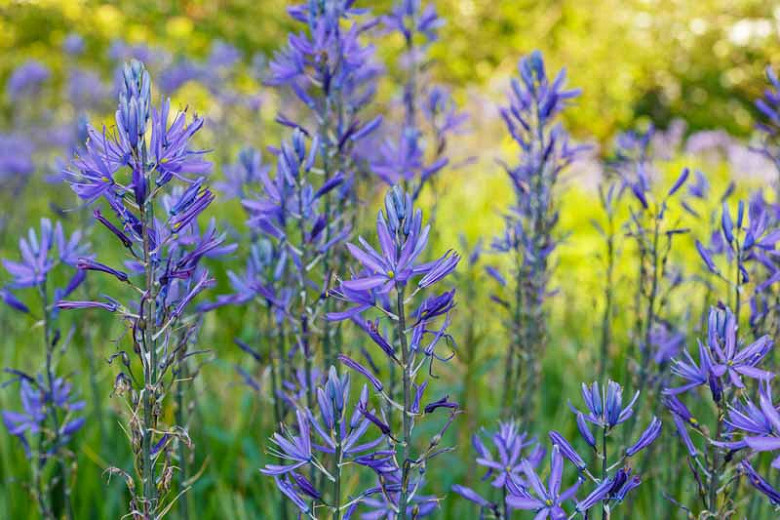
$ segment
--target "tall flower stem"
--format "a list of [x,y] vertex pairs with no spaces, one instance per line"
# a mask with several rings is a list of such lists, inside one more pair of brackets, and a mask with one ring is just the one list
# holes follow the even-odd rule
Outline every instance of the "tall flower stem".
[[[325,99],[324,107],[319,117],[321,122],[318,129],[320,146],[320,153],[324,175],[324,182],[328,182],[333,174],[333,167],[331,163],[332,145],[330,138],[331,130],[330,126],[331,98],[329,92]],[[325,319],[322,341],[325,366],[331,366],[334,361],[333,344],[332,337],[333,333],[331,323]],[[324,289],[326,292],[330,286],[331,270],[331,252],[329,248],[323,255]],[[326,222],[330,222],[332,211],[332,195],[329,191],[324,197],[324,214]],[[326,313],[331,311],[332,298],[326,298],[324,304]],[[331,226],[326,226],[325,232],[326,236],[326,242],[331,239]]]
[[[49,408],[48,412],[52,418],[54,451],[56,454],[62,446],[59,413],[55,401],[55,388],[56,380],[54,375],[53,358],[55,345],[53,344],[51,318],[51,312],[46,284],[45,281],[40,287],[40,293],[43,311],[43,323],[46,358],[45,363],[45,368],[49,395],[44,397],[44,402],[48,403]],[[70,489],[70,468],[64,456],[57,456],[59,470],[62,478],[61,487],[65,519],[73,519],[73,513]]]
[[614,276],[615,254],[615,240],[614,215],[608,206],[607,197],[600,189],[600,194],[602,202],[607,209],[608,227],[605,231],[606,235],[605,251],[606,255],[606,278],[604,292],[604,298],[605,304],[602,321],[602,333],[600,349],[599,380],[604,380],[608,369],[609,359],[609,348],[612,341],[612,318],[614,302]]
[[[281,366],[283,362],[282,358],[276,359],[270,349],[269,344],[269,361],[271,380],[271,398],[273,403],[275,427],[279,427],[283,419],[283,415],[281,405],[281,401],[278,397],[281,383],[279,372]],[[273,308],[268,305],[266,316],[265,330],[269,332],[267,337],[270,345],[270,335],[273,330]]]
[[397,329],[401,345],[403,377],[403,390],[402,447],[401,486],[399,502],[399,518],[403,520],[407,517],[408,489],[412,431],[411,402],[411,377],[412,361],[406,334],[406,330],[404,286],[396,283],[397,299]]
[[407,54],[410,59],[409,74],[404,89],[405,127],[410,130],[416,128],[416,120],[417,104],[416,100],[417,92],[417,76],[418,70],[417,58],[415,55],[414,34],[417,23],[414,8],[410,16],[410,25],[405,37],[405,45]]
[[513,323],[513,342],[508,346],[505,361],[503,408],[504,419],[508,419],[513,413],[511,403],[512,397],[516,395],[516,386],[521,374],[522,361],[520,358],[524,343],[523,333],[525,329],[525,322],[523,309],[524,295],[522,284],[522,253],[519,248],[515,252],[515,266],[516,272],[514,298]]
[[141,220],[143,227],[143,251],[145,282],[143,337],[145,359],[144,364],[144,379],[145,387],[142,393],[143,403],[143,431],[142,446],[143,482],[143,506],[148,518],[154,519],[157,500],[157,492],[155,474],[152,460],[154,412],[154,403],[156,388],[156,371],[157,363],[156,340],[156,292],[153,259],[153,254],[150,236],[154,228],[154,219],[153,200],[150,196],[141,207]]
[[[607,441],[608,429],[605,425],[602,429],[602,468],[601,477],[602,481],[608,477],[608,468],[607,445]],[[610,511],[606,501],[602,501],[602,520],[609,520],[610,516]]]
[[[660,281],[660,269],[658,252],[661,228],[661,218],[659,214],[654,214],[653,219],[654,223],[652,245],[648,255],[652,264],[650,287],[650,291],[647,297],[644,322],[642,326],[642,350],[640,354],[639,380],[636,388],[640,392],[637,403],[637,410],[641,411],[641,403],[646,393],[644,391],[649,374],[650,350],[652,325],[656,317],[655,310]],[[629,423],[625,431],[625,437],[626,443],[632,437],[634,428],[638,421],[639,415],[638,413]]]
[[[284,367],[285,338],[283,325],[280,323],[277,328],[276,333],[276,357],[270,351],[271,347],[269,342],[269,353],[271,373],[272,398],[274,406],[275,429],[282,424],[284,416],[280,395],[282,388],[282,382],[285,380]],[[289,518],[286,499],[280,493],[279,500],[279,506],[280,516],[282,520],[286,520]],[[267,310],[268,321],[266,331],[274,331],[274,321],[273,308],[268,305]]]
[[646,380],[648,371],[646,366],[650,353],[650,346],[653,321],[655,320],[655,311],[656,299],[658,294],[659,280],[658,250],[660,234],[660,216],[654,215],[654,220],[653,241],[652,250],[650,255],[652,263],[652,274],[650,292],[648,297],[644,327],[642,362],[640,369],[640,379],[639,390],[642,391]]
[[736,260],[734,290],[734,313],[737,324],[739,326],[741,309],[741,295],[742,283],[741,285],[742,276],[741,272],[742,266],[742,251],[738,237],[735,237],[735,243],[734,247]]
[[[713,516],[717,516],[718,507],[717,504],[717,498],[718,488],[720,484],[720,449],[713,449],[712,464],[710,471],[710,479],[708,491],[708,507],[709,511]],[[720,439],[722,434],[723,425],[725,417],[725,410],[722,398],[718,405],[718,411],[716,431],[715,439]]]
[[333,473],[334,478],[333,487],[333,500],[334,506],[332,520],[340,520],[341,516],[341,475],[343,451],[341,432],[341,415],[336,413],[335,420],[335,456],[334,461],[335,467]]
[[[185,385],[189,377],[189,373],[186,361],[186,344],[189,340],[188,336],[185,332],[180,339],[179,352],[176,392],[176,423],[181,426],[185,425],[187,420],[186,415],[186,394]],[[185,490],[189,476],[187,455],[186,450],[186,446],[181,440],[178,444],[179,472],[178,471],[179,484],[179,490]],[[178,503],[179,511],[179,518],[185,520],[189,520],[189,494],[179,497]]]
[[304,360],[304,371],[306,387],[306,400],[307,406],[311,409],[314,404],[314,393],[312,377],[312,357],[310,341],[311,340],[308,322],[306,297],[307,291],[307,273],[309,258],[304,216],[304,198],[303,193],[306,183],[305,177],[301,177],[298,181],[298,209],[299,213],[298,224],[298,230],[300,235],[301,245],[301,258],[300,289],[302,299],[299,320],[299,338],[300,346]]

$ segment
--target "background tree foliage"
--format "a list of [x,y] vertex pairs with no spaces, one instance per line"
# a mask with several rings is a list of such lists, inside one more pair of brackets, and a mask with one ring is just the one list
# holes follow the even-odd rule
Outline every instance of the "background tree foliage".
[[[538,47],[553,65],[567,63],[572,81],[587,93],[570,122],[575,135],[593,135],[604,140],[637,118],[647,117],[663,128],[673,119],[684,117],[691,131],[717,127],[741,136],[751,132],[751,100],[760,92],[764,64],[780,61],[780,8],[762,0],[706,0],[695,2],[680,0],[578,0],[484,2],[476,0],[439,0],[436,5],[448,17],[441,43],[433,50],[437,60],[436,75],[452,84],[461,97],[470,87],[490,84],[512,72],[518,56]],[[2,14],[0,22],[0,79],[6,78],[13,66],[34,55],[57,68],[57,50],[68,32],[77,31],[87,37],[88,60],[106,63],[106,51],[112,39],[159,44],[175,53],[204,54],[213,39],[222,39],[240,48],[247,58],[257,53],[269,56],[290,29],[282,0],[186,1],[114,1],[41,0],[20,2],[0,2]],[[390,5],[387,0],[371,3],[375,12],[382,12]],[[393,43],[381,43],[390,50]]]

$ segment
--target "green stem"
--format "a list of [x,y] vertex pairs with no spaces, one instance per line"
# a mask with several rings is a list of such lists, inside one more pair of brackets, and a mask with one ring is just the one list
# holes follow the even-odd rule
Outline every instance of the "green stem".
[[45,495],[41,471],[44,459],[41,455],[44,451],[44,433],[42,430],[38,437],[38,449],[36,454],[31,459],[32,472],[33,476],[34,491],[40,513],[42,518],[48,520],[54,518],[47,505]]
[[[178,377],[176,397],[176,422],[180,427],[184,427],[186,422],[186,409],[185,390],[184,386],[189,374],[185,359],[187,338],[185,333],[183,340],[184,344],[180,345],[178,365]],[[179,468],[179,489],[182,493],[187,485],[188,475],[188,460],[185,443],[179,441],[178,446]],[[185,494],[179,498],[179,517],[183,520],[189,519],[189,494]]]
[[524,314],[523,309],[522,270],[522,252],[516,248],[515,263],[516,274],[515,279],[515,299],[513,309],[513,321],[512,326],[513,342],[508,345],[505,360],[504,393],[502,400],[502,411],[505,419],[510,419],[513,411],[511,405],[512,397],[516,395],[516,386],[521,374],[521,353],[523,346]]
[[599,367],[599,381],[603,381],[608,370],[609,356],[609,348],[611,341],[611,329],[613,301],[614,275],[614,226],[611,214],[609,217],[609,234],[606,243],[607,264],[605,292],[605,305],[602,323],[601,356]]
[[403,376],[403,432],[401,441],[402,445],[402,473],[399,503],[399,520],[403,520],[407,518],[408,489],[410,473],[410,461],[412,430],[411,404],[412,406],[411,372],[413,361],[407,340],[406,331],[404,296],[405,291],[402,285],[396,284],[397,296],[398,333],[401,345]]
[[[605,425],[602,429],[602,470],[601,477],[602,483],[607,477],[608,468],[607,445],[607,437],[608,429]],[[602,520],[609,520],[610,516],[609,508],[606,501],[602,501]]]
[[[51,329],[51,317],[47,290],[45,281],[40,287],[43,310],[43,322],[46,357],[45,366],[49,396],[43,401],[47,403],[52,420],[54,449],[57,456],[58,466],[62,479],[61,483],[63,504],[65,517],[69,520],[73,518],[73,513],[70,489],[70,468],[64,456],[60,456],[60,451],[63,447],[60,432],[59,410],[54,400],[56,379],[54,375],[53,359],[54,351]],[[52,488],[53,494],[56,488]]]
[[[708,509],[711,514],[715,515],[718,511],[717,507],[717,492],[720,482],[720,453],[719,449],[715,448],[713,450],[712,465],[709,469],[710,477],[710,483],[708,491]],[[722,398],[718,405],[718,414],[715,440],[720,440],[722,435],[724,420],[725,410]]]
[[146,357],[143,364],[144,368],[144,381],[145,387],[142,392],[143,400],[143,436],[142,440],[143,488],[143,504],[145,517],[154,519],[157,502],[157,492],[155,474],[152,455],[153,445],[154,403],[156,389],[157,363],[156,340],[156,309],[155,278],[151,246],[149,235],[154,227],[154,219],[153,202],[150,197],[141,207],[141,218],[143,225],[143,248],[145,272],[145,295],[143,337],[144,349],[143,353]]
[[[282,404],[279,398],[279,394],[281,387],[280,371],[283,365],[283,337],[281,341],[277,340],[277,360],[271,352],[269,344],[269,352],[271,379],[271,399],[273,400],[274,416],[275,423],[274,428],[278,428],[283,423],[283,417]],[[269,306],[266,308],[267,312],[266,330],[270,332],[274,330],[273,323],[273,307]],[[280,495],[279,497],[279,509],[283,519],[287,519],[286,499]],[[276,331],[279,338],[283,335],[283,330]]]
[[341,433],[341,417],[338,415],[335,422],[335,429],[336,441],[335,456],[334,485],[333,495],[334,507],[332,520],[339,520],[341,517],[341,478],[342,456],[343,451]]

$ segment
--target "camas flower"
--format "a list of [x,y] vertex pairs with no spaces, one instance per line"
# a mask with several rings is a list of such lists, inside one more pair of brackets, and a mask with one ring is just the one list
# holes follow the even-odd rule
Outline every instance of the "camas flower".
[[309,463],[313,459],[309,422],[304,412],[298,410],[296,413],[297,418],[298,432],[297,436],[287,429],[283,434],[275,433],[270,440],[277,446],[272,449],[272,453],[283,459],[291,461],[291,464],[281,465],[269,464],[260,470],[263,474],[270,475],[280,475],[289,473]]
[[756,489],[767,497],[773,505],[780,506],[780,492],[776,489],[765,479],[759,474],[755,470],[748,460],[743,460],[740,464],[740,468],[747,478],[749,483]]
[[638,439],[633,445],[626,449],[626,454],[629,458],[633,456],[650,445],[660,436],[662,428],[662,423],[658,418],[653,417],[649,425],[642,433]]
[[536,512],[536,520],[543,520],[548,519],[555,520],[562,520],[568,517],[562,505],[574,497],[580,485],[579,481],[561,494],[560,490],[563,473],[563,458],[558,445],[554,445],[551,452],[550,473],[547,487],[544,486],[530,462],[524,460],[523,469],[528,481],[528,491],[520,488],[514,490],[520,493],[509,495],[506,500],[508,506],[514,509],[529,510]]
[[[768,383],[763,385],[759,393],[759,406],[755,405],[752,401],[748,400],[742,405],[731,406],[727,424],[736,430],[744,433],[740,441],[721,443],[720,444],[733,449],[748,447],[753,450],[761,452],[768,451],[780,451],[780,414],[772,402],[770,387]],[[780,454],[773,461],[772,466],[780,470]]]
[[710,314],[711,321],[708,347],[713,354],[714,360],[711,373],[717,377],[728,376],[732,384],[738,388],[744,388],[742,376],[765,380],[774,376],[770,372],[755,367],[769,352],[773,343],[769,336],[763,336],[748,346],[741,349],[738,347],[736,318],[728,309],[725,314],[725,322],[717,335],[715,332],[718,328],[712,320],[717,319],[714,309]]
[[6,84],[6,93],[9,99],[13,101],[17,101],[24,97],[31,97],[38,94],[44,82],[48,80],[50,76],[50,71],[45,65],[36,60],[28,60],[12,72]]
[[764,336],[747,346],[740,349],[735,318],[731,311],[712,308],[709,313],[707,342],[698,344],[699,356],[698,365],[687,351],[683,353],[684,360],[675,359],[671,371],[686,381],[682,386],[669,388],[664,391],[669,394],[680,394],[707,383],[716,402],[722,398],[724,386],[733,386],[737,388],[744,388],[743,376],[762,381],[769,380],[773,373],[757,368],[757,365],[766,357],[772,346],[771,338]]
[[688,452],[691,457],[698,457],[698,451],[691,438],[686,427],[690,426],[699,430],[699,422],[694,418],[689,410],[676,395],[670,394],[663,395],[663,402],[667,409],[672,412],[672,417],[678,434],[687,448]]
[[[30,454],[30,437],[35,435],[47,427],[46,423],[49,411],[56,409],[67,419],[60,424],[59,443],[66,444],[72,437],[85,423],[84,417],[74,417],[73,413],[83,410],[86,402],[77,400],[71,393],[72,385],[61,378],[54,379],[51,392],[44,390],[42,375],[37,380],[23,374],[19,378],[22,412],[7,410],[2,411],[2,419],[10,434],[18,438],[22,443],[29,457]],[[57,449],[58,445],[51,448]]]
[[497,457],[485,446],[480,437],[476,434],[472,436],[472,444],[478,456],[476,460],[477,464],[487,469],[484,479],[492,478],[491,485],[498,488],[504,488],[509,480],[519,478],[523,471],[523,463],[529,456],[537,464],[543,451],[535,451],[527,455],[523,453],[526,448],[537,445],[536,440],[528,437],[527,433],[520,432],[518,423],[514,421],[500,422],[498,431],[490,437],[496,452]]
[[32,227],[28,232],[28,237],[19,239],[19,248],[21,256],[21,262],[12,261],[4,259],[1,263],[13,278],[11,286],[15,288],[22,288],[38,286],[45,282],[49,271],[54,267],[56,259],[51,256],[51,252],[54,245],[54,229],[49,219],[42,219],[40,225],[40,235]]
[[[203,151],[192,149],[190,144],[193,136],[201,129],[204,121],[196,116],[188,126],[185,112],[178,113],[169,127],[170,100],[164,100],[159,110],[151,105],[151,85],[148,74],[141,62],[133,61],[124,67],[120,100],[116,115],[117,130],[111,134],[104,128],[101,133],[90,127],[88,131],[89,137],[84,149],[73,162],[73,167],[66,168],[63,173],[74,191],[81,198],[90,203],[103,196],[114,201],[121,200],[125,193],[133,191],[137,203],[142,204],[150,190],[147,177],[143,172],[150,168],[156,173],[155,182],[157,186],[165,185],[174,177],[190,182],[184,175],[201,175],[210,172],[210,164],[203,159]],[[120,185],[115,178],[116,171],[125,166],[129,166],[132,173],[132,185]],[[146,163],[142,164],[138,148],[145,137],[148,124],[151,128],[146,157]]]
[[568,441],[568,440],[559,433],[553,430],[548,434],[553,445],[558,446],[561,452],[561,454],[573,464],[581,471],[585,469],[587,465],[584,460]]
[[192,149],[190,144],[193,136],[202,128],[204,120],[195,115],[188,125],[185,111],[177,113],[172,123],[168,126],[170,107],[170,100],[164,100],[159,111],[153,108],[151,113],[152,123],[152,131],[149,148],[154,158],[154,167],[159,173],[156,182],[158,186],[164,185],[174,177],[187,181],[185,174],[196,175],[208,174],[211,170],[211,163],[202,158],[206,151]]
[[361,291],[375,289],[381,293],[387,292],[398,284],[404,285],[415,277],[422,277],[418,283],[420,287],[427,287],[441,280],[454,270],[459,260],[458,254],[450,256],[449,252],[436,261],[428,263],[418,263],[417,260],[428,244],[429,226],[422,227],[422,213],[419,209],[413,213],[412,199],[410,194],[403,195],[397,187],[388,192],[385,202],[387,216],[380,210],[377,219],[377,232],[379,239],[381,253],[378,252],[363,239],[359,238],[362,249],[352,244],[347,244],[350,253],[366,269],[363,275],[342,282],[342,287],[350,291]]
[[585,513],[594,507],[598,504],[603,502],[607,503],[612,502],[619,503],[623,501],[629,492],[637,487],[641,484],[641,478],[637,475],[631,475],[632,471],[630,468],[619,468],[614,476],[603,479],[595,489],[584,499],[577,503],[576,510],[581,513]]
[[[583,414],[587,421],[604,428],[610,429],[625,421],[633,415],[633,406],[640,392],[635,393],[629,404],[624,407],[622,401],[622,387],[614,381],[609,381],[605,388],[601,388],[596,381],[590,387],[582,383],[582,396],[589,413]],[[572,407],[573,413],[580,413],[576,408]]]

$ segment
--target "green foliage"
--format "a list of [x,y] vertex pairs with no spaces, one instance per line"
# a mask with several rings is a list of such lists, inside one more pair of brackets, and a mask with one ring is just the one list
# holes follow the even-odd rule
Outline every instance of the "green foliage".
[[[471,132],[455,148],[481,157],[478,164],[446,173],[438,192],[438,221],[448,223],[436,237],[435,251],[456,243],[462,232],[470,241],[494,235],[501,227],[501,213],[512,193],[492,158],[503,155],[500,124],[480,114],[492,103],[473,94],[475,87],[494,98],[505,91],[519,55],[540,47],[554,68],[567,63],[572,84],[585,90],[568,122],[576,137],[605,140],[639,120],[651,119],[662,127],[675,118],[684,117],[691,130],[718,127],[739,135],[749,135],[752,123],[750,100],[760,91],[764,64],[780,61],[779,12],[767,0],[600,0],[516,1],[442,0],[436,3],[449,21],[434,49],[437,76],[452,85],[456,95],[474,115]],[[53,68],[56,82],[64,81],[60,47],[68,32],[84,34],[88,48],[82,62],[98,66],[110,78],[107,50],[113,38],[161,45],[173,52],[204,56],[213,40],[222,39],[236,45],[248,59],[253,53],[271,54],[290,28],[282,0],[215,0],[91,2],[42,0],[31,2],[0,2],[0,83],[25,59],[37,57]],[[273,482],[260,477],[257,470],[270,460],[264,449],[274,426],[267,396],[258,396],[243,386],[233,367],[247,360],[233,344],[234,336],[253,337],[259,320],[250,308],[230,307],[206,318],[202,345],[212,352],[196,383],[196,415],[192,431],[202,475],[187,497],[201,518],[276,518]],[[573,433],[573,421],[562,403],[579,395],[579,381],[595,378],[603,270],[600,239],[589,221],[602,219],[595,190],[570,181],[559,226],[571,235],[557,253],[558,274],[553,283],[561,292],[553,301],[550,348],[544,367],[543,409],[548,411],[538,424],[538,431],[563,424]],[[102,409],[102,423],[90,412],[88,425],[79,435],[75,498],[78,518],[117,518],[127,501],[120,481],[106,482],[105,467],[131,463],[111,395],[113,370],[103,362],[112,352],[130,345],[114,342],[121,332],[96,310],[67,320],[85,329],[68,354],[66,369],[89,404]],[[476,299],[459,304],[459,315],[479,314],[473,346],[462,343],[452,370],[442,374],[442,385],[456,397],[465,393],[466,368],[461,353],[472,347],[477,394],[459,399],[480,405],[460,419],[464,426],[450,434],[457,451],[429,478],[436,493],[445,494],[452,483],[476,483],[468,436],[498,416],[498,383],[494,377],[503,347],[501,326],[489,308],[489,287],[483,276]],[[0,307],[0,365],[33,370],[40,354],[40,323]],[[31,518],[28,494],[21,483],[27,463],[15,440],[0,430],[0,510],[5,518]],[[49,200],[69,209],[77,204],[65,188],[49,186],[38,179],[4,229],[23,229],[43,215],[50,216]],[[630,332],[631,279],[636,267],[626,253],[617,268],[620,293],[616,306],[614,356],[622,362]],[[258,146],[275,139],[250,130],[267,127],[274,110],[235,114],[246,143]],[[705,167],[717,180],[716,193],[731,174],[726,164],[696,163],[692,157],[678,157],[663,167],[669,178],[676,176],[682,164]],[[441,518],[474,518],[473,506],[452,496],[444,504]],[[219,204],[214,213],[239,229],[243,215],[235,201]],[[179,96],[207,112],[211,101],[207,92],[189,86]],[[679,259],[686,267],[699,266],[692,239],[685,238]],[[0,238],[0,257],[16,256],[16,237],[7,230]],[[239,267],[237,259],[232,265],[215,265],[216,293],[226,290],[226,269]],[[691,302],[679,302],[697,316],[704,298],[692,293]],[[16,404],[13,392],[0,391],[0,410]],[[62,215],[71,230],[85,215],[72,211]],[[235,154],[233,150],[215,145],[218,164]],[[101,232],[92,238],[101,253],[110,246]],[[644,494],[636,511],[651,511],[652,496]],[[454,319],[456,339],[467,337],[463,320]],[[94,369],[98,388],[94,394],[86,375]],[[5,208],[15,201],[9,193],[1,193],[0,202]],[[393,41],[381,43],[384,56],[393,54]],[[385,0],[372,4],[378,13],[391,3]],[[261,88],[252,79],[244,79],[247,90]],[[94,277],[94,292],[99,293],[103,279]],[[424,193],[423,202],[432,205],[434,193]],[[637,514],[633,518],[661,518],[653,513]],[[9,101],[1,96],[3,113],[9,113]],[[369,199],[366,210],[372,215],[377,204]]]

